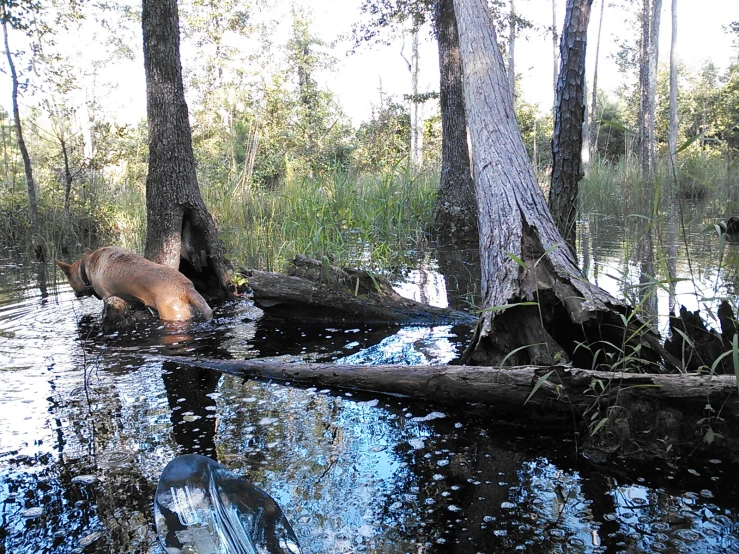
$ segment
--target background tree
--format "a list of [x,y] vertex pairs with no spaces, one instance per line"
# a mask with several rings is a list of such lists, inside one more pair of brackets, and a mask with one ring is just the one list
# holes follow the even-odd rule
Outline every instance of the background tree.
[[671,37],[670,60],[669,111],[669,126],[668,149],[670,160],[673,165],[677,162],[676,156],[678,139],[678,73],[677,50],[677,34],[678,30],[677,17],[677,0],[672,0],[671,5]]
[[583,176],[582,163],[583,128],[585,112],[585,61],[588,24],[593,0],[568,0],[566,10],[560,49],[561,65],[557,87],[552,148],[553,165],[549,198],[549,206],[554,220],[560,233],[572,250],[576,250],[576,221],[578,205],[578,185]]
[[596,133],[598,128],[597,120],[598,76],[598,70],[603,18],[605,7],[605,0],[601,0],[601,5],[598,30],[597,32],[596,45],[591,97],[592,97],[590,115],[589,135],[590,156],[591,160],[594,156],[596,147],[597,137]]
[[149,169],[146,181],[147,227],[145,254],[147,258],[167,266],[182,269],[202,285],[206,281],[208,290],[215,294],[223,294],[227,292],[228,268],[216,227],[201,198],[196,176],[187,107],[184,96],[179,53],[179,20],[176,0],[143,0],[142,19],[145,69],[147,85],[147,110],[149,134]]
[[[571,250],[566,246],[551,217],[524,147],[516,120],[508,115],[513,112],[512,98],[508,91],[505,67],[497,44],[494,26],[485,0],[455,0],[464,77],[464,88],[479,212],[483,312],[470,346],[463,357],[463,363],[495,365],[505,360],[512,364],[550,364],[570,359],[579,367],[588,367],[597,360],[596,349],[616,351],[607,345],[612,341],[621,344],[624,324],[621,318],[629,312],[607,293],[584,280]],[[659,349],[656,339],[652,336],[652,344]]]
[[639,116],[641,137],[640,159],[643,178],[651,178],[654,172],[655,164],[655,124],[654,120],[658,58],[658,50],[659,28],[661,9],[661,0],[643,0],[642,7],[642,26],[640,72],[640,83],[641,99]]
[[23,130],[18,102],[20,85],[18,74],[14,60],[14,55],[10,49],[8,33],[8,27],[25,31],[29,30],[41,6],[33,2],[21,2],[21,3],[2,1],[2,20],[5,51],[11,78],[12,88],[11,96],[14,125],[17,145],[22,157],[28,196],[33,249],[37,259],[44,259],[44,247],[41,240],[37,189],[30,157],[23,134]]

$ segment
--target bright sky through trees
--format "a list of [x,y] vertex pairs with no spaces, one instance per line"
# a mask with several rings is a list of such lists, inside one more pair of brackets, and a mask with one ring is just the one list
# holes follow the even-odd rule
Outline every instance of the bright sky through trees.
[[[335,94],[355,125],[370,117],[373,106],[379,105],[381,92],[399,99],[411,89],[411,77],[401,53],[410,58],[410,37],[403,40],[398,32],[390,45],[362,44],[354,54],[346,54],[353,44],[350,37],[352,24],[361,20],[360,7],[363,0],[273,0],[269,10],[263,10],[256,16],[275,23],[275,31],[270,38],[276,45],[285,44],[291,29],[291,10],[293,5],[303,6],[312,13],[313,33],[334,47],[324,48],[336,58],[335,68],[318,75],[319,80]],[[85,32],[59,36],[59,40],[77,61],[84,59],[88,82],[83,87],[87,96],[92,85],[92,70],[96,66],[95,86],[104,110],[116,113],[120,120],[134,124],[145,116],[145,88],[139,24],[130,18],[128,30],[103,31],[92,21],[85,22]],[[731,21],[739,21],[739,0],[679,0],[679,58],[695,71],[709,58],[722,70],[739,52],[733,45],[733,37],[723,30]],[[551,12],[551,0],[518,0],[517,5],[522,15],[534,23],[535,28],[526,31],[516,44],[516,68],[520,78],[525,101],[539,104],[543,112],[552,104],[552,79]],[[624,81],[613,59],[616,49],[615,38],[636,40],[637,22],[626,18],[623,7],[625,0],[608,0],[602,35],[599,86],[602,91],[611,91]],[[427,27],[421,30],[421,74],[418,85],[421,92],[438,91],[438,50]],[[120,43],[128,47],[133,58],[120,60],[110,67],[100,62],[107,51],[100,41],[105,33],[120,35]],[[661,65],[669,61],[670,1],[663,3],[660,51]],[[183,22],[182,50],[185,80],[189,67],[201,61],[201,54],[187,37]],[[588,58],[589,79],[592,73],[600,0],[595,0],[591,19]],[[10,100],[8,74],[1,74],[0,79],[0,104],[8,111]],[[11,48],[23,48],[23,38],[17,32],[11,36]],[[566,0],[558,0],[558,20],[563,21]],[[127,0],[131,13],[140,12],[140,1]],[[22,107],[35,104],[29,93],[21,99]],[[431,115],[436,108],[430,101],[425,108],[425,116]],[[31,75],[29,79],[36,85],[40,77]]]

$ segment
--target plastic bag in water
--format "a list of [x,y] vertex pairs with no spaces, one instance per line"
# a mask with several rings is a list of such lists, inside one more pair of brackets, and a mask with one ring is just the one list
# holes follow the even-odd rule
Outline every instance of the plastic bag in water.
[[160,478],[154,504],[155,523],[159,539],[167,552],[172,554],[300,554],[299,543],[289,523],[278,505],[268,494],[211,459],[201,455],[191,454],[178,457],[167,465]]

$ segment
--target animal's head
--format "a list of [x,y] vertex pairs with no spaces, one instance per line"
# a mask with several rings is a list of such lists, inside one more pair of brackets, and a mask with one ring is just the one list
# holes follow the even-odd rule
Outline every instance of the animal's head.
[[58,260],[56,262],[57,266],[63,271],[67,278],[70,285],[74,291],[77,297],[88,296],[94,295],[95,292],[90,283],[86,273],[86,264],[92,251],[87,247],[81,258],[71,264],[67,264]]

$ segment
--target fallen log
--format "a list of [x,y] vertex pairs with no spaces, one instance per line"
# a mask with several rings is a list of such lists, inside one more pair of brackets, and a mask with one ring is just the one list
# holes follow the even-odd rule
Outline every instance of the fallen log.
[[628,451],[655,454],[655,448],[676,454],[683,447],[705,446],[720,438],[724,448],[739,452],[739,400],[736,377],[732,375],[646,374],[597,371],[564,367],[523,366],[508,368],[433,365],[423,366],[376,365],[372,366],[345,365],[322,363],[292,363],[266,359],[238,360],[193,359],[177,357],[158,357],[154,359],[214,370],[256,379],[319,387],[329,387],[404,396],[436,404],[467,405],[471,403],[484,407],[484,413],[556,423],[577,421],[587,439],[587,446],[602,452]]
[[305,321],[381,323],[431,325],[463,324],[473,326],[478,318],[468,313],[447,308],[434,307],[405,298],[396,293],[386,279],[369,271],[335,267],[328,263],[298,255],[293,261],[286,275],[255,270],[242,270],[253,292],[253,301],[258,307],[276,313],[283,312],[291,318]]
[[[614,405],[628,397],[674,403],[683,408],[705,408],[707,401],[739,416],[739,400],[735,376],[731,375],[639,374],[587,370],[558,366],[524,366],[505,368],[477,366],[419,365],[414,366],[386,365],[359,366],[324,363],[295,363],[262,359],[244,360],[186,359],[171,356],[167,361],[241,375],[246,377],[296,383],[312,386],[324,386],[408,396],[418,399],[447,403],[483,403],[497,413],[520,412],[525,403],[531,408],[542,407],[550,411],[571,413],[573,407],[581,411],[591,408],[594,402]],[[539,384],[535,394],[529,397],[539,381],[545,374],[552,374]]]

